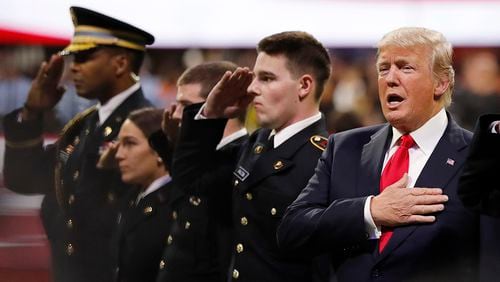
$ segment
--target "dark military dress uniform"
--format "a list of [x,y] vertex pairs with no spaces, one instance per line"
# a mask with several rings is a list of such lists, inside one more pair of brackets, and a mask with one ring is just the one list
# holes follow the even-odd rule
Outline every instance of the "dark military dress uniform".
[[[177,220],[172,228],[168,243],[163,255],[164,264],[158,275],[157,282],[177,281],[188,282],[214,282],[225,281],[230,255],[231,229],[230,204],[231,200],[230,195],[231,188],[229,181],[223,181],[234,171],[235,161],[232,152],[240,146],[249,136],[243,136],[226,145],[217,152],[214,149],[220,138],[213,144],[208,145],[215,157],[197,158],[189,148],[192,144],[183,141],[192,139],[183,135],[175,150],[172,171],[176,184],[186,195],[186,200],[177,205],[176,214]],[[181,135],[185,134],[181,126]]]
[[[268,138],[271,130],[259,129],[251,135],[248,141],[232,151],[232,157],[237,164],[232,175],[228,173],[221,181],[229,182],[233,187],[230,192],[232,199],[227,205],[232,205],[233,242],[230,266],[228,271],[229,279],[236,281],[313,281],[314,269],[317,264],[311,258],[285,253],[278,249],[276,238],[276,229],[285,209],[297,196],[313,174],[317,161],[326,146],[326,132],[323,118],[296,134],[275,149],[269,146]],[[214,149],[221,137],[225,124],[225,120],[193,120],[201,105],[193,105],[185,109],[177,154],[181,154],[188,159],[194,160],[213,159]],[[185,172],[193,172],[191,179],[196,177],[195,170]],[[329,267],[324,261],[324,266]]]
[[53,263],[53,275],[55,281],[112,281],[113,266],[110,245],[113,231],[115,227],[118,208],[117,199],[130,188],[121,181],[119,172],[99,170],[96,167],[100,151],[106,143],[115,139],[123,122],[130,111],[151,105],[144,97],[140,89],[130,96],[115,110],[101,126],[97,126],[98,112],[92,108],[78,115],[65,128],[55,144],[43,147],[42,120],[18,121],[19,109],[7,115],[4,120],[6,144],[4,172],[6,186],[13,191],[26,194],[37,193],[45,194],[42,204],[41,217],[50,243]]
[[136,204],[136,201],[139,190],[133,191],[125,198],[123,211],[119,214],[117,232],[115,242],[117,262],[116,275],[115,281],[126,282],[142,282],[155,281],[164,247],[171,239],[169,236],[172,223],[171,216],[173,210],[172,205],[183,196],[177,191],[171,180],[157,190],[147,195]]

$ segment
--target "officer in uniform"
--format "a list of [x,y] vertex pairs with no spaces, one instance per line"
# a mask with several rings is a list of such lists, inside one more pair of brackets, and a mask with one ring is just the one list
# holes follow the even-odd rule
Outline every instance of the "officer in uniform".
[[[154,36],[129,24],[96,12],[79,7],[70,7],[75,29],[74,36],[70,44],[60,53],[51,57],[49,61],[42,64],[30,90],[25,106],[5,116],[4,122],[6,145],[4,169],[5,183],[10,190],[25,194],[44,194],[41,213],[42,219],[51,247],[54,281],[111,281],[113,274],[110,242],[117,215],[117,199],[129,189],[121,182],[119,173],[96,169],[96,163],[103,148],[116,137],[120,127],[130,111],[150,105],[143,95],[137,74],[142,63],[146,45],[154,43]],[[79,114],[65,126],[55,144],[44,146],[42,131],[43,112],[50,110],[58,103],[64,91],[58,84],[63,71],[63,55],[73,55],[71,70],[77,94],[84,98],[98,100],[97,105]]]
[[[222,180],[231,183],[232,200],[226,204],[232,206],[233,239],[231,260],[227,274],[230,281],[317,281],[319,262],[324,272],[328,272],[328,263],[297,254],[285,253],[279,249],[276,240],[276,229],[285,209],[297,196],[313,174],[318,159],[325,147],[327,133],[324,119],[319,111],[319,101],[330,72],[330,61],[328,52],[315,38],[304,32],[284,32],[265,37],[258,45],[258,54],[253,73],[246,68],[239,68],[233,72],[227,72],[211,92],[203,108],[199,103],[185,108],[176,155],[182,154],[184,158],[203,160],[216,160],[220,153],[214,149],[222,135],[226,119],[235,116],[253,100],[258,121],[263,128],[256,130],[244,144],[232,150],[235,166],[232,174],[226,174]],[[328,279],[328,273],[322,273],[324,280]],[[194,169],[191,179],[197,177]]]

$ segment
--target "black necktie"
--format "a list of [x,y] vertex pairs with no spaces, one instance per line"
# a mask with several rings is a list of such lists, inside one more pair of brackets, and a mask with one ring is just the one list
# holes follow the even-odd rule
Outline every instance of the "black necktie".
[[268,137],[266,145],[267,150],[270,150],[274,149],[274,140],[275,134],[273,134],[269,137]]

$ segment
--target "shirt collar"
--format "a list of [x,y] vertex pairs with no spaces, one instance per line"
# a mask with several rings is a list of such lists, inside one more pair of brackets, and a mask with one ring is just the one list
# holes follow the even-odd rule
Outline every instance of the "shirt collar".
[[248,134],[246,128],[243,128],[239,130],[221,139],[221,140],[218,145],[217,144],[216,150],[218,150],[222,148],[228,144],[239,138]]
[[277,133],[274,129],[271,132],[270,137],[274,135],[274,148],[276,148],[280,145],[299,132],[315,122],[321,119],[321,114],[319,111],[318,113],[310,117],[297,122],[283,129]]
[[169,174],[167,174],[157,179],[150,184],[147,189],[142,192],[139,193],[137,197],[137,203],[142,199],[148,195],[154,192],[159,189],[163,186],[170,182],[172,178],[171,177]]
[[[448,122],[448,118],[445,110],[443,107],[436,115],[430,119],[422,126],[416,130],[410,133],[411,136],[415,142],[419,149],[423,151],[425,155],[430,155],[433,151],[439,141],[444,133],[446,129]],[[390,148],[392,148],[403,134],[393,127],[392,126],[392,131],[393,135]]]
[[141,86],[139,82],[138,82],[133,85],[124,91],[114,96],[108,101],[103,105],[99,102],[96,107],[98,111],[99,117],[99,124],[102,125],[118,106],[122,104],[125,100],[140,88]]

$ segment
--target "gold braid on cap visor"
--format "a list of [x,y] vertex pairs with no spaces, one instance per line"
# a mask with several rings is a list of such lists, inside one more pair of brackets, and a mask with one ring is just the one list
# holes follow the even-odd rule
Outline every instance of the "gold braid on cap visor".
[[75,27],[74,35],[70,45],[65,48],[62,52],[66,54],[86,50],[97,47],[97,45],[113,45],[117,46],[141,51],[145,51],[145,45],[137,42],[144,42],[143,38],[132,33],[128,32],[112,30],[96,27],[94,26],[82,25]]

